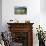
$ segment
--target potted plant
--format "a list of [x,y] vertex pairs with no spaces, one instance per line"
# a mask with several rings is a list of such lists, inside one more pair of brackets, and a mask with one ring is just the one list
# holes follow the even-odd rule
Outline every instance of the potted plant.
[[45,46],[45,37],[42,27],[41,28],[39,24],[39,28],[35,28],[37,29],[37,33],[36,36],[38,36],[39,44],[39,46]]

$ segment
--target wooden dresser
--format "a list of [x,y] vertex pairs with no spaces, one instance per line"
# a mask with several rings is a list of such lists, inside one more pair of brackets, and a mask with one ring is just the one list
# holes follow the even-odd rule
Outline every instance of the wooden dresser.
[[8,29],[9,27],[9,31],[11,31],[12,35],[13,42],[14,41],[18,43],[22,43],[22,45],[20,46],[33,46],[33,30],[31,29],[33,29],[32,25],[34,24],[32,23],[6,23],[9,25]]

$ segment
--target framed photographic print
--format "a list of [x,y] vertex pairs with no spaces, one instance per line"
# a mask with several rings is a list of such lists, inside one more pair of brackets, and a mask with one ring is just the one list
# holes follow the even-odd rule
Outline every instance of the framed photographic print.
[[27,14],[27,8],[25,7],[15,7],[14,13],[17,14]]

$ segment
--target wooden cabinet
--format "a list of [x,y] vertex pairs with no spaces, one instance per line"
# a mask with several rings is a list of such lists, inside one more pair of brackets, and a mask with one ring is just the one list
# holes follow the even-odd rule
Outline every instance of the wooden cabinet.
[[21,46],[33,46],[33,30],[31,29],[33,29],[32,25],[34,24],[32,23],[6,23],[9,25],[8,29],[9,27],[9,31],[11,31],[13,39],[15,40],[12,40],[19,43],[23,43],[23,45]]

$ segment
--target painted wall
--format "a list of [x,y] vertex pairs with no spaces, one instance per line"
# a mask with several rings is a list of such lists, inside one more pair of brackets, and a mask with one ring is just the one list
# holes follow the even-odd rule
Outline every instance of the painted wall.
[[46,0],[40,0],[40,23],[44,30],[45,32],[46,30],[46,20],[45,22],[46,18]]
[[[36,36],[36,26],[37,28],[40,23],[41,25],[42,26],[44,30],[46,30],[45,26],[46,28],[46,22],[43,20],[46,20],[46,15],[42,13],[40,9],[43,7],[41,6],[40,8],[40,0],[2,0],[2,23],[3,29],[1,30],[6,31],[8,30],[8,27],[7,22],[9,22],[9,20],[14,19],[15,20],[16,19],[20,21],[18,22],[25,22],[25,20],[30,20],[31,23],[34,23],[33,28],[33,44],[34,46],[38,46],[38,40]],[[26,6],[27,8],[27,15],[15,15],[14,12],[14,7],[16,7],[17,6]],[[41,3],[41,5],[42,5],[42,4]]]
[[40,6],[41,12],[45,14],[46,12],[46,0],[40,0]]
[[2,0],[0,0],[0,31],[2,31]]
[[[6,30],[6,27],[5,29],[6,25],[5,27],[6,23],[11,19],[16,19],[20,21],[18,22],[24,22],[26,20],[30,20],[30,22],[39,23],[39,18],[40,20],[39,16],[40,12],[40,0],[39,1],[35,0],[36,1],[32,0],[16,0],[18,1],[14,0],[3,0],[2,3],[2,22],[4,27],[5,25],[4,29]],[[17,6],[26,6],[27,8],[27,15],[22,15],[24,16],[20,15],[15,15],[14,12],[14,7],[16,7]],[[38,21],[37,22],[37,20],[38,20]]]

